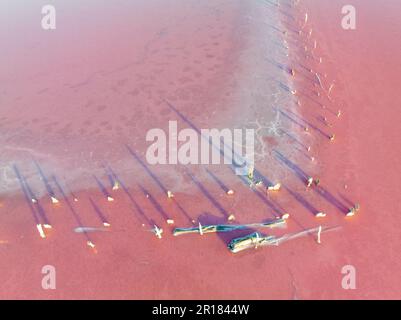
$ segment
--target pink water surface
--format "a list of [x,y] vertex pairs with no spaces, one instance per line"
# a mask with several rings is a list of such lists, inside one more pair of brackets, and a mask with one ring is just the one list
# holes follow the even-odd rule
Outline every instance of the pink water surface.
[[[379,187],[389,200],[376,203],[369,195],[370,177],[384,172],[394,188],[391,171],[384,171],[369,155],[369,144],[364,138],[369,135],[371,126],[382,128],[392,119],[396,119],[394,109],[382,108],[379,122],[374,111],[365,111],[370,115],[353,130],[362,105],[377,98],[373,93],[383,89],[375,78],[370,84],[375,90],[367,94],[362,83],[374,73],[396,82],[397,74],[385,61],[375,59],[382,51],[395,59],[398,48],[394,42],[384,40],[375,55],[365,55],[375,42],[368,35],[378,31],[369,22],[379,5],[382,16],[392,18],[396,3],[361,5],[361,28],[353,35],[338,28],[340,1],[303,1],[296,7],[292,1],[280,1],[280,7],[269,1],[120,1],[53,1],[57,11],[57,30],[45,31],[40,28],[40,8],[46,1],[6,1],[1,4],[0,42],[4,44],[0,61],[0,136],[1,142],[0,174],[0,298],[275,298],[279,299],[395,297],[399,284],[395,265],[391,266],[390,257],[398,248],[395,218],[375,216],[377,211],[396,197],[383,182]],[[156,128],[167,129],[168,120],[177,120],[181,129],[193,125],[198,128],[256,128],[258,141],[257,173],[265,183],[281,181],[284,187],[279,193],[267,196],[263,189],[253,188],[233,173],[229,166],[149,166],[145,159],[147,129]],[[291,213],[287,231],[280,230],[273,233],[294,232],[321,224],[342,226],[341,230],[325,234],[321,245],[311,236],[275,247],[234,255],[225,248],[229,240],[245,233],[173,237],[166,218],[174,219],[176,226],[190,226],[198,223],[227,223],[227,216],[233,213],[240,224],[272,219],[284,212]],[[338,91],[333,91],[333,102],[316,94],[315,79],[305,71],[308,67],[326,74],[325,83],[335,79]],[[353,263],[359,271],[358,290],[348,291],[341,287],[341,267]],[[44,265],[54,265],[57,272],[57,290],[43,290],[41,269]],[[325,196],[307,188],[297,168],[321,178]],[[104,219],[111,223],[110,231],[84,235],[72,232],[76,226],[100,226]],[[310,45],[316,37],[319,45],[314,54],[325,58],[322,64],[302,53],[303,45]],[[38,219],[43,223],[47,218],[53,227],[45,239],[40,239],[35,225]],[[361,202],[362,214],[351,219],[345,218],[346,209],[355,201]],[[40,202],[33,205],[24,194],[17,171]],[[107,175],[112,170],[124,185],[117,191],[112,191]],[[390,19],[380,27],[390,38],[398,33]],[[164,229],[163,239],[158,239],[149,231],[156,224]],[[356,61],[377,67],[373,70],[357,67],[346,69]],[[305,12],[311,17],[302,34],[298,34]],[[319,120],[323,114],[336,126],[327,128]],[[332,112],[340,108],[346,113],[339,123]],[[320,209],[329,215],[320,222],[314,216]],[[337,139],[331,144],[325,135],[335,131]],[[51,191],[61,202],[57,205],[50,204]],[[96,243],[96,251],[87,248],[86,241]],[[307,28],[315,29],[312,38],[305,36]],[[296,78],[289,77],[290,66],[296,69]],[[390,169],[390,156],[380,159]],[[166,190],[174,191],[174,199],[167,199]],[[113,202],[107,202],[105,192],[115,197]],[[304,131],[305,121],[310,122],[312,130]],[[233,196],[226,195],[227,187],[235,191]],[[280,162],[273,149],[283,154]],[[346,46],[347,41],[355,41],[351,49]],[[288,91],[294,88],[298,91],[293,97]],[[312,154],[305,151],[308,145],[312,146]],[[382,155],[393,149],[383,147]]]

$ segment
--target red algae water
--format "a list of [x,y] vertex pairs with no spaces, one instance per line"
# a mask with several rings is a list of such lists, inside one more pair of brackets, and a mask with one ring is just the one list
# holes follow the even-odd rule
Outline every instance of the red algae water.
[[[376,169],[374,159],[359,167],[362,157],[354,151],[367,146],[359,143],[368,132],[370,117],[358,127],[358,135],[350,139],[360,99],[359,90],[350,70],[335,67],[343,61],[353,64],[350,51],[343,51],[350,33],[340,30],[341,6],[337,2],[313,1],[204,1],[164,0],[136,1],[53,1],[57,14],[57,28],[48,32],[41,27],[41,8],[47,2],[37,0],[27,4],[20,1],[3,1],[0,5],[0,41],[4,44],[0,60],[0,277],[0,298],[51,298],[55,299],[94,298],[180,299],[187,298],[299,299],[318,298],[378,298],[384,286],[391,287],[386,295],[393,298],[398,285],[389,274],[382,283],[377,283],[389,262],[375,270],[375,261],[386,261],[397,245],[393,238],[396,225],[390,218],[386,223],[373,216],[374,203],[368,204],[364,175]],[[255,129],[255,179],[262,184],[251,184],[249,177],[236,175],[230,165],[151,165],[147,160],[147,131],[157,128],[168,132],[169,121],[176,121],[179,129]],[[273,219],[289,212],[288,229],[267,230],[276,236],[322,225],[341,226],[339,230],[323,234],[320,246],[313,234],[279,246],[258,249],[234,255],[227,248],[228,241],[251,231],[173,237],[173,228],[215,223],[227,224],[229,216],[234,216],[237,223],[251,223]],[[341,283],[343,265],[354,265],[361,279],[357,290],[343,290]],[[57,274],[57,290],[43,290],[41,269],[47,265],[54,266]],[[344,218],[356,200],[362,203],[361,217]],[[367,41],[355,50],[359,55],[372,46],[363,30],[354,35]],[[321,183],[316,188],[306,189],[306,179],[319,176]],[[280,182],[283,186],[278,193],[266,193],[265,187]],[[391,15],[395,2],[390,2],[381,8],[383,16]],[[370,4],[362,12],[366,22],[377,5]],[[46,237],[41,239],[37,224],[53,226],[44,230]],[[161,240],[152,231],[155,225],[164,230]],[[392,244],[385,250],[378,245],[382,237]],[[330,13],[331,25],[321,17],[326,10]],[[398,34],[389,22],[381,28]],[[84,227],[95,228],[96,232],[75,232]],[[314,216],[321,211],[328,214],[321,221]],[[398,51],[391,41],[382,47]],[[384,76],[397,74],[377,68]],[[367,77],[362,68],[354,71]],[[382,119],[392,118],[389,110]],[[340,108],[345,117],[336,117]],[[330,136],[335,133],[336,140],[330,142]]]

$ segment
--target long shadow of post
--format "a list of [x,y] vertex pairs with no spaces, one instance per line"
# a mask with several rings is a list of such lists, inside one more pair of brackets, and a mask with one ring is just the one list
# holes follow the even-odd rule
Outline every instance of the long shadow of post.
[[303,148],[306,149],[307,149],[307,146],[304,144],[292,134],[288,132],[283,129],[280,129],[281,132],[288,137],[293,141],[294,141]]
[[94,178],[97,183],[98,186],[100,190],[106,198],[107,198],[111,197],[111,195],[108,191],[107,189],[99,179],[94,175],[93,176]]
[[[63,199],[67,205],[67,206],[71,212],[75,220],[80,228],[83,228],[84,226],[80,217],[71,203],[68,198],[63,189],[59,183],[55,175],[53,175],[52,178],[55,184],[63,198]],[[87,241],[92,242],[91,239],[86,231],[83,231],[82,233],[85,237]]]
[[314,207],[314,206],[298,193],[292,190],[287,187],[284,188],[302,205],[302,206],[315,216],[319,211],[318,209]]
[[26,201],[29,207],[33,217],[36,224],[36,225],[40,224],[40,221],[35,209],[33,206],[32,199],[29,195],[24,184],[24,181],[16,165],[14,163],[13,168],[19,182],[20,186],[22,190]]
[[[23,175],[20,174],[17,168],[14,169],[17,170],[19,176],[18,179],[22,182],[22,186],[25,186],[24,190],[26,191],[26,195],[29,200],[30,197],[30,201],[34,209],[36,207],[37,212],[41,218],[44,224],[51,226],[49,225],[51,225],[46,213],[39,200],[34,194],[28,183]],[[33,198],[35,201],[34,205],[32,203]]]
[[39,175],[45,186],[47,191],[50,198],[56,198],[55,192],[54,191],[48,180],[39,164],[38,165],[37,161],[34,161],[34,163],[38,171]]
[[147,198],[148,198],[154,207],[164,219],[165,221],[169,220],[169,216],[168,215],[159,203],[148,191],[148,190],[138,183],[138,185],[141,190],[145,196]]
[[286,165],[289,169],[291,169],[302,182],[305,183],[309,180],[308,179],[310,176],[305,173],[301,168],[294,163],[288,159],[282,154],[278,151],[277,150],[273,150],[273,153],[275,153],[279,161]]
[[339,195],[342,200],[351,208],[351,207],[355,206],[355,202],[354,204],[349,198],[344,195],[345,194],[340,193]]
[[104,214],[91,198],[89,196],[89,200],[95,212],[103,225],[109,225],[109,223],[105,215]]
[[122,189],[125,193],[139,214],[141,218],[145,220],[148,225],[153,228],[156,224],[155,221],[147,217],[147,216],[141,207],[138,203],[133,197],[128,188],[122,180],[114,171],[110,166],[107,166],[107,169],[114,179],[118,182]]
[[[346,214],[348,212],[348,208],[336,198],[326,189],[320,186],[314,186],[312,189],[324,199],[328,202],[335,206],[337,209]],[[273,150],[273,152],[277,155],[278,159],[288,167],[299,177],[302,182],[307,182],[309,176],[298,166],[292,162],[279,152],[277,150]]]
[[287,119],[290,120],[290,121],[298,126],[303,130],[307,127],[299,121],[291,117],[283,111],[281,109],[277,108],[276,108],[277,111]]
[[[326,133],[322,130],[308,121],[300,117],[296,114],[289,110],[285,110],[288,111],[286,112],[292,115],[292,117],[296,118],[304,123],[309,127],[313,129],[319,133],[324,137],[326,138],[330,138],[330,135]],[[291,119],[290,115],[287,114],[283,111],[281,111],[282,114],[288,118]]]
[[105,172],[108,179],[110,188],[113,188],[115,184],[116,180],[114,176],[113,172],[111,172],[109,166],[104,163],[103,162],[102,166]]
[[228,213],[220,204],[207,190],[197,178],[188,171],[187,170],[187,174],[195,184],[205,196],[211,202],[215,208],[217,208],[220,213],[226,218],[224,219],[228,219],[229,215]]
[[320,186],[316,186],[318,187],[314,188],[315,192],[318,194],[328,202],[332,204],[334,206],[340,211],[344,214],[347,214],[349,210],[346,205],[345,205],[333,195],[326,189]]
[[[126,146],[126,147],[130,153],[135,159],[144,169],[146,173],[150,176],[163,192],[166,196],[168,192],[168,190],[163,184],[160,180],[149,168],[132,149],[128,146]],[[192,223],[193,219],[188,213],[175,198],[171,198],[168,200],[171,200],[177,207],[182,214],[187,218],[190,223]]]
[[209,175],[219,186],[225,193],[229,193],[228,192],[230,189],[224,184],[222,180],[221,180],[213,173],[210,170],[206,169],[205,170]]
[[[224,160],[231,160],[232,163],[230,165],[234,168],[238,168],[246,166],[246,161],[242,155],[240,155],[233,150],[232,147],[225,144],[223,139],[220,139],[219,143],[223,143],[224,146],[223,151],[220,147],[220,144],[216,145],[210,138],[210,137],[203,134],[200,129],[176,108],[172,104],[166,100],[164,101],[168,106],[173,111],[185,122],[200,135],[201,138],[208,142],[211,147],[219,152],[221,156],[223,156]],[[230,153],[230,158],[224,151],[225,149],[230,150],[231,154]],[[241,165],[237,163],[235,159],[241,159],[243,164]]]
[[[197,127],[184,115],[175,107],[171,103],[166,100],[164,100],[171,110],[172,110],[185,122],[193,129],[204,139],[208,142],[210,146],[217,150],[226,160],[227,156],[224,151],[225,149],[230,150],[231,154],[235,156],[230,158],[233,162],[230,167],[236,176],[241,177],[243,176],[236,174],[236,169],[246,167],[246,161],[243,156],[235,152],[232,147],[225,144],[223,139],[220,139],[220,143],[223,143],[224,149],[222,150],[219,145],[214,144],[209,138],[209,137],[202,134],[201,130]],[[258,170],[254,167],[254,175],[258,177],[267,187],[273,183]],[[243,164],[241,165],[236,162],[235,159],[241,159]]]

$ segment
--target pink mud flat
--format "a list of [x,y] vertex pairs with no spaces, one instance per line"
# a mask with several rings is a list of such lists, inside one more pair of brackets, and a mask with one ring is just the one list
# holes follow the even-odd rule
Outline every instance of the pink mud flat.
[[[145,133],[149,128],[166,126],[166,119],[179,117],[164,102],[169,101],[198,126],[236,124],[228,102],[237,81],[236,61],[247,45],[246,34],[240,27],[246,24],[248,6],[241,1],[211,1],[206,3],[172,1],[165,7],[156,0],[135,7],[123,1],[114,6],[101,2],[87,1],[86,5],[61,6],[56,34],[44,34],[38,23],[36,4],[27,5],[22,13],[17,5],[2,5],[1,21],[9,27],[0,29],[0,42],[7,44],[0,58],[0,81],[1,166],[12,168],[1,177],[0,212],[0,299],[373,299],[400,299],[401,278],[400,251],[401,206],[397,200],[399,194],[401,141],[398,85],[401,73],[401,26],[399,1],[352,1],[357,10],[357,29],[348,32],[341,28],[343,1],[303,0],[295,7],[292,1],[281,1],[278,7],[268,1],[269,10],[279,10],[284,28],[288,30],[289,64],[295,71],[294,84],[300,104],[297,116],[310,124],[311,132],[298,131],[299,137],[310,143],[318,165],[312,169],[303,157],[296,158],[296,166],[308,169],[321,180],[321,191],[307,190],[288,160],[285,166],[288,177],[283,189],[263,200],[226,169],[218,170],[219,183],[200,170],[189,168],[202,176],[184,174],[175,180],[165,172],[178,169],[149,168],[141,162],[146,146]],[[173,236],[166,219],[173,219],[175,226],[190,227],[193,220],[208,223],[227,223],[228,214],[234,214],[240,224],[275,218],[279,212],[289,212],[288,233],[322,225],[341,226],[340,230],[322,234],[320,245],[312,235],[274,247],[262,248],[234,255],[227,250],[227,242],[245,233]],[[110,181],[102,177],[95,183],[105,159],[124,184],[117,190],[111,190]],[[335,81],[329,98],[313,94],[319,90],[305,71],[311,69],[326,75],[321,79],[325,88]],[[43,290],[41,269],[47,265],[56,267],[56,290]],[[345,290],[342,286],[342,267],[353,265],[356,271],[356,290]],[[32,190],[39,203],[31,203],[32,194],[19,188],[7,189],[8,181],[17,171]],[[47,220],[53,226],[44,239],[39,237],[35,222]],[[74,228],[86,226],[101,228],[105,222],[111,225],[98,232],[75,233]],[[345,217],[347,210],[356,203],[362,206],[355,217]],[[310,47],[317,40],[314,58],[302,52],[304,43]],[[165,230],[160,240],[150,230],[156,224]],[[38,178],[33,160],[43,166],[44,180]],[[20,25],[10,18],[23,13],[25,23]],[[265,143],[277,147],[278,141],[268,136]],[[325,218],[315,218],[318,209],[328,214]],[[332,143],[322,133],[336,133]],[[59,204],[51,204],[50,192],[58,198]],[[236,191],[230,196],[222,185],[226,185]],[[174,198],[167,198],[166,191],[174,191]],[[263,173],[269,176],[269,165],[265,164]],[[75,25],[74,29],[64,28],[63,23]],[[333,125],[322,125],[322,116]],[[89,15],[95,5],[98,15]],[[305,11],[309,19],[303,27]],[[338,119],[334,113],[343,111]],[[24,35],[24,41],[14,34]]]

